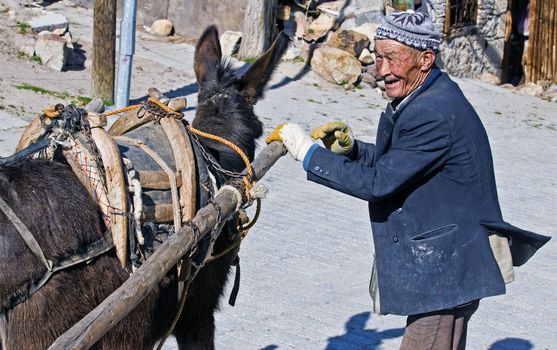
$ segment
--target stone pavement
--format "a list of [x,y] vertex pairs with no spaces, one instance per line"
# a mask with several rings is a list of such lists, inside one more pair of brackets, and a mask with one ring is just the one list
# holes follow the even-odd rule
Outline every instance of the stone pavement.
[[[241,246],[242,276],[240,292],[234,308],[226,303],[228,293],[223,297],[221,311],[216,314],[216,345],[219,350],[343,350],[398,349],[404,325],[404,318],[370,314],[370,299],[367,291],[373,250],[366,203],[306,181],[301,165],[287,155],[261,180],[270,190],[263,204],[261,217]],[[501,205],[506,220],[520,227],[555,237],[530,262],[516,270],[516,281],[508,285],[507,295],[483,300],[469,327],[468,350],[536,350],[557,349],[557,333],[553,327],[557,322],[557,254],[557,222],[555,208],[557,197],[557,104],[517,94],[473,80],[456,79],[481,116],[490,137]],[[297,81],[288,81],[301,70],[302,64],[285,62],[275,76],[264,99],[255,106],[267,132],[280,122],[293,121],[309,128],[334,118],[346,120],[351,124],[357,138],[369,141],[374,139],[379,115],[387,101],[371,89],[345,91],[322,81],[311,72]],[[189,104],[186,114],[191,120],[195,111],[195,83],[192,66],[192,45],[139,40],[135,57],[145,68],[150,60],[181,73],[184,80],[159,83],[170,95],[188,94]],[[22,125],[0,113],[0,151],[4,156],[15,143]],[[134,77],[131,96],[139,99],[149,86],[137,86],[140,77]],[[164,349],[178,349],[171,339]],[[78,21],[87,24],[87,17]]]

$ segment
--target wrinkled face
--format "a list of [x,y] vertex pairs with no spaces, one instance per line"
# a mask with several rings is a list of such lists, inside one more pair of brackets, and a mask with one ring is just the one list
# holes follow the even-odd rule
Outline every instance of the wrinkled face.
[[376,40],[375,45],[377,75],[385,81],[386,92],[387,96],[393,99],[406,97],[418,87],[421,85],[427,76],[429,69],[424,69],[422,57],[423,52],[412,48],[393,40],[386,39],[384,40]]

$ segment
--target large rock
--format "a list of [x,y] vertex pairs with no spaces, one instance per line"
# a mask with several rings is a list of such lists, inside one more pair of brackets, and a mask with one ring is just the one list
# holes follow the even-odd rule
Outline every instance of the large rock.
[[361,65],[357,58],[345,51],[332,47],[325,46],[315,50],[311,63],[312,70],[316,71],[320,75],[325,79],[336,84],[342,85],[348,88],[352,87],[359,78],[361,74]]
[[220,39],[219,39],[223,56],[231,56],[237,52],[239,48],[242,36],[242,32],[232,31],[226,31],[221,35]]
[[68,21],[66,17],[62,15],[51,12],[47,12],[40,16],[33,18],[27,22],[31,28],[33,32],[38,33],[44,31],[48,31],[61,30],[62,34],[67,30],[68,26]]
[[305,36],[304,35],[306,29],[306,25],[307,21],[306,22],[306,17],[303,12],[297,11],[295,12],[294,13],[294,19],[296,24],[295,35],[296,38],[301,39]]
[[374,39],[375,33],[380,24],[376,23],[364,23],[352,29],[353,31],[366,35],[370,41],[370,46],[373,50],[374,44]]
[[338,30],[332,34],[331,39],[326,43],[330,46],[346,51],[356,57],[359,57],[363,50],[369,47],[370,42],[367,36],[363,34],[350,30]]
[[337,17],[341,14],[341,10],[344,5],[345,5],[346,1],[344,0],[338,0],[336,1],[326,2],[318,6],[317,9],[321,12],[329,14],[335,17]]
[[70,63],[73,55],[73,50],[68,45],[66,38],[54,34],[40,35],[35,45],[35,55],[39,57],[44,65],[50,68],[61,72],[65,66]]
[[557,102],[557,84],[552,84],[541,96],[541,97],[551,102]]
[[325,13],[321,13],[318,18],[305,27],[304,39],[309,42],[312,42],[318,40],[323,37],[327,35],[327,34],[333,27],[335,23],[336,17],[332,15]]
[[168,36],[172,33],[173,29],[173,25],[171,21],[166,19],[161,19],[154,21],[150,28],[150,33],[155,35],[162,36]]
[[18,42],[19,51],[30,57],[34,56],[35,52],[35,41],[33,38],[27,37],[22,37]]
[[343,20],[340,26],[340,29],[349,30],[347,29],[352,29],[356,27],[356,22],[354,17],[350,17],[352,18],[347,18]]
[[475,78],[477,79],[484,82],[494,85],[500,85],[501,83],[501,79],[496,75],[492,73],[488,72],[484,72],[479,75]]
[[518,85],[516,91],[522,94],[533,96],[541,96],[544,91],[543,87],[532,82],[528,82],[524,84],[519,86]]
[[372,54],[367,47],[361,53],[358,58],[361,63],[366,66],[371,64],[375,62]]

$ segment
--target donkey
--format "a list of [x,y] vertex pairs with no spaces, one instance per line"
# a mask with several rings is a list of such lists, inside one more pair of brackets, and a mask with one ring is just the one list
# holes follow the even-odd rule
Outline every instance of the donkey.
[[[78,264],[56,273],[35,293],[15,305],[11,301],[27,293],[47,269],[26,245],[12,221],[0,210],[0,350],[23,349],[45,349],[59,336],[77,322],[122,284],[128,275],[118,262],[115,252],[111,250],[87,263]],[[95,202],[66,164],[47,160],[24,160],[0,168],[0,196],[9,206],[33,234],[47,258],[59,258],[79,252],[81,248],[100,238],[106,230]],[[262,133],[262,124],[254,113],[254,103],[262,97],[264,89],[288,45],[288,37],[281,33],[271,48],[240,77],[222,57],[217,28],[211,26],[204,31],[196,46],[194,68],[199,88],[196,116],[192,124],[197,129],[224,137],[237,145],[253,160],[256,142]],[[221,258],[205,265],[197,275],[189,290],[185,308],[173,332],[180,349],[197,350],[214,349],[214,314],[237,252],[232,250]],[[151,349],[169,328],[178,306],[178,283],[175,268],[154,289],[142,303],[95,344],[94,349]],[[202,144],[225,169],[237,172],[244,168],[244,163],[235,152],[218,143],[202,139]],[[215,245],[216,252],[228,245],[235,234],[233,225],[226,225]]]

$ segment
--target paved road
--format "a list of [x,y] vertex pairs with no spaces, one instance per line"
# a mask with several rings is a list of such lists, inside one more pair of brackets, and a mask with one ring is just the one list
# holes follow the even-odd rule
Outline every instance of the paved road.
[[[269,189],[260,220],[242,245],[242,284],[235,308],[229,307],[224,297],[221,311],[217,315],[217,348],[223,350],[279,350],[296,349],[303,350],[398,349],[405,319],[394,316],[379,316],[370,313],[370,299],[367,292],[373,246],[367,214],[366,203],[306,181],[301,165],[286,155],[262,181]],[[507,295],[484,300],[470,324],[468,349],[504,350],[557,349],[557,333],[553,327],[557,322],[557,254],[557,221],[554,208],[557,201],[557,104],[531,97],[521,96],[500,88],[469,80],[457,80],[482,117],[492,144],[499,195],[505,219],[518,226],[555,237],[528,264],[517,269],[515,282],[509,285]],[[352,125],[357,137],[368,141],[374,139],[379,115],[387,101],[370,89],[347,91],[328,85],[311,73],[296,81],[287,81],[301,69],[301,64],[284,63],[274,78],[265,100],[257,104],[256,109],[268,132],[274,125],[288,120],[297,122],[308,128],[333,118],[345,119]],[[138,42],[136,59],[146,67],[150,61],[181,73],[181,81],[165,81],[158,84],[171,94],[189,94],[188,118],[193,117],[195,102],[195,86],[192,71],[192,47],[186,44],[164,44],[151,41]],[[3,151],[14,140],[5,135],[14,133],[19,125],[8,126],[8,116],[0,114]],[[139,97],[148,87],[142,77],[135,77],[132,83],[132,97]],[[165,349],[177,349],[170,340]]]

